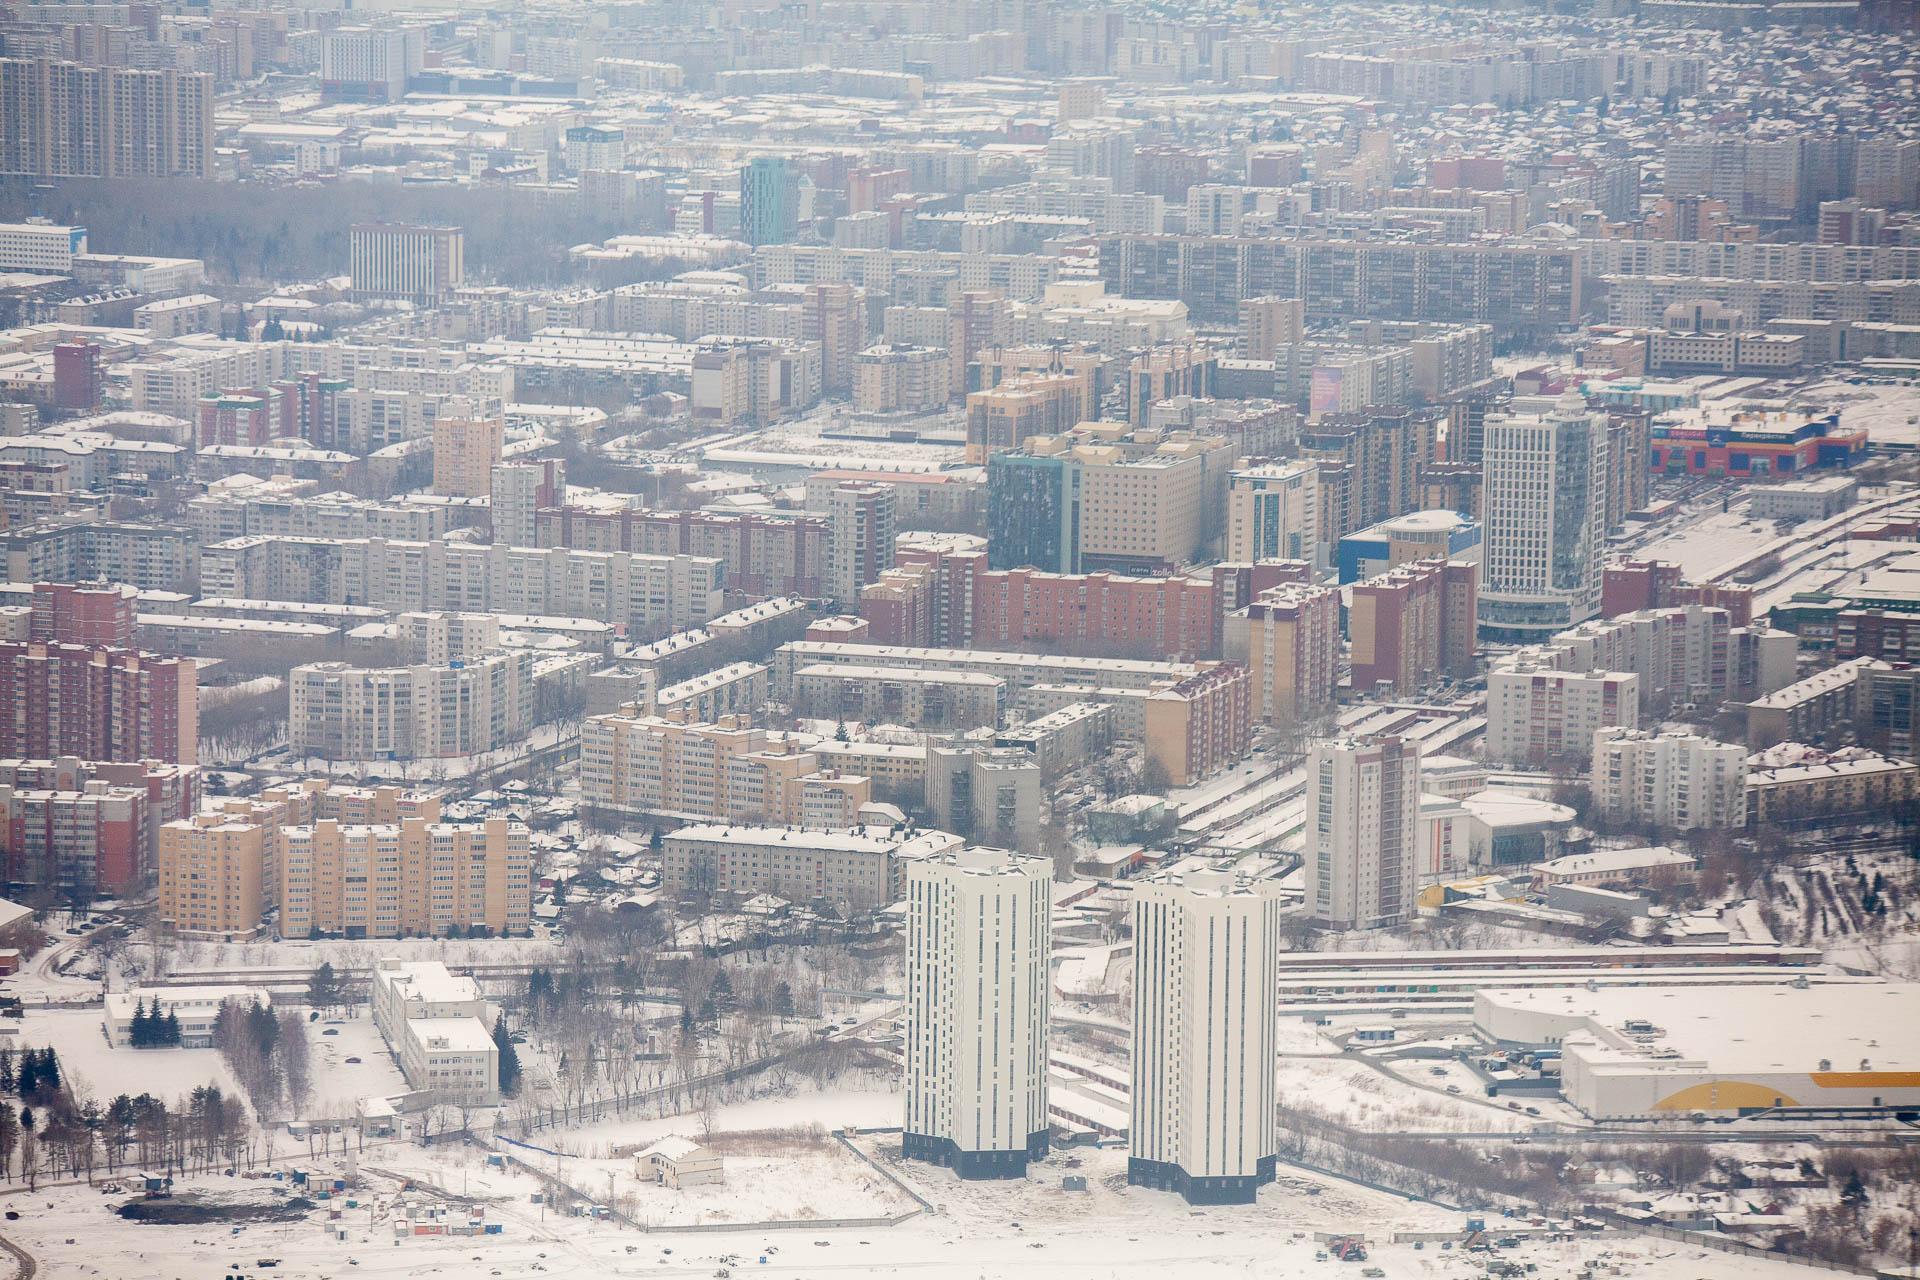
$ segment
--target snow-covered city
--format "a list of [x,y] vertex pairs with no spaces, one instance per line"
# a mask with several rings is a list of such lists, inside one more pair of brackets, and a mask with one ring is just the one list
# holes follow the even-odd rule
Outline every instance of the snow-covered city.
[[462,0],[0,0],[0,740],[0,1280],[336,1280],[344,1276],[1469,1280],[1920,1279],[1920,0]]

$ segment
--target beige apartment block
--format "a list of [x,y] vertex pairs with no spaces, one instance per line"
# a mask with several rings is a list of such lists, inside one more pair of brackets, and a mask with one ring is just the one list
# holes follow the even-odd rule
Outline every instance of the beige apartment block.
[[471,826],[407,818],[396,824],[347,825],[330,818],[281,831],[280,935],[292,939],[334,934],[349,937],[446,936],[455,931],[521,935],[530,929],[531,863],[527,828],[499,817]]

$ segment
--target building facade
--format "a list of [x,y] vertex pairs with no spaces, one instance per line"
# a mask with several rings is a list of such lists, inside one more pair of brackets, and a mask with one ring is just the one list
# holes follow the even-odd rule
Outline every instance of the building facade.
[[523,742],[534,723],[533,655],[523,650],[449,661],[447,665],[365,669],[338,662],[309,663],[292,668],[289,674],[289,745],[293,750],[330,759],[359,760],[465,757]]
[[1001,850],[970,847],[913,863],[907,871],[907,912],[904,1155],[950,1167],[963,1178],[1019,1178],[1030,1160],[1045,1158],[1050,1144],[1048,1107],[1051,922],[1051,868],[1045,860],[1020,858]]
[[963,844],[959,837],[940,832],[910,833],[882,827],[860,827],[828,832],[779,827],[747,827],[704,824],[681,828],[665,837],[661,851],[665,886],[679,893],[725,893],[747,898],[767,893],[799,904],[826,902],[854,914],[876,910],[904,897],[906,868],[914,860],[947,852]]
[[331,818],[280,829],[277,842],[280,900],[279,934],[286,938],[444,936],[454,934],[524,935],[531,926],[531,860],[526,827],[498,818],[466,826],[407,817],[397,823],[345,824]]
[[363,297],[406,299],[425,305],[437,304],[464,282],[464,229],[453,227],[378,223],[354,225],[349,235],[350,271],[353,292]]
[[1282,909],[1276,882],[1240,882],[1229,872],[1203,871],[1138,885],[1133,902],[1134,974],[1128,1184],[1178,1192],[1191,1204],[1253,1203],[1258,1187],[1274,1180],[1277,1167],[1274,1022]]
[[1480,625],[1497,635],[1537,640],[1599,613],[1607,518],[1608,439],[1605,413],[1589,412],[1578,393],[1568,392],[1545,417],[1489,418],[1485,425],[1485,571],[1480,600]]
[[71,755],[86,760],[125,762],[152,759],[190,765],[197,762],[197,666],[191,659],[159,657],[126,649],[32,643],[0,643],[0,694],[6,709],[0,712],[0,758],[44,759]]
[[1411,740],[1383,737],[1316,742],[1309,752],[1305,857],[1307,910],[1316,923],[1332,929],[1367,929],[1400,925],[1412,920],[1419,877],[1419,746]]

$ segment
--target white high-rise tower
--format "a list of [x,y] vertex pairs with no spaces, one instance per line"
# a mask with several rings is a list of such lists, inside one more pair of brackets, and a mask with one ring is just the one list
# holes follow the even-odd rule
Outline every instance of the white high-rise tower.
[[907,872],[908,911],[904,1155],[950,1166],[964,1178],[1021,1177],[1029,1160],[1044,1158],[1048,1150],[1048,1008],[1051,935],[1051,868],[1045,860],[1019,857],[1003,850],[972,847],[909,864]]
[[1599,613],[1608,507],[1608,435],[1605,413],[1589,412],[1581,395],[1569,390],[1546,416],[1489,417],[1484,424],[1484,577],[1479,599],[1480,626],[1502,639],[1541,640]]
[[1276,1172],[1275,1085],[1277,962],[1281,911],[1278,885],[1272,881],[1244,882],[1227,872],[1203,871],[1138,886],[1133,906],[1134,986],[1129,1184],[1178,1191],[1192,1204],[1250,1203]]
[[1399,925],[1413,918],[1418,874],[1419,747],[1415,742],[1390,735],[1314,743],[1307,767],[1306,905],[1313,920],[1335,929],[1366,929]]

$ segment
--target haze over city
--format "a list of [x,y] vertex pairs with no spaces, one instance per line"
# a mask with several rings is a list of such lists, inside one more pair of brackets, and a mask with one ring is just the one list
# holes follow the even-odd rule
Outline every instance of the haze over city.
[[1438,4],[1159,0],[0,0],[0,1280],[420,1280],[432,1276],[1382,1280],[1920,1280],[1920,0],[1508,0]]

